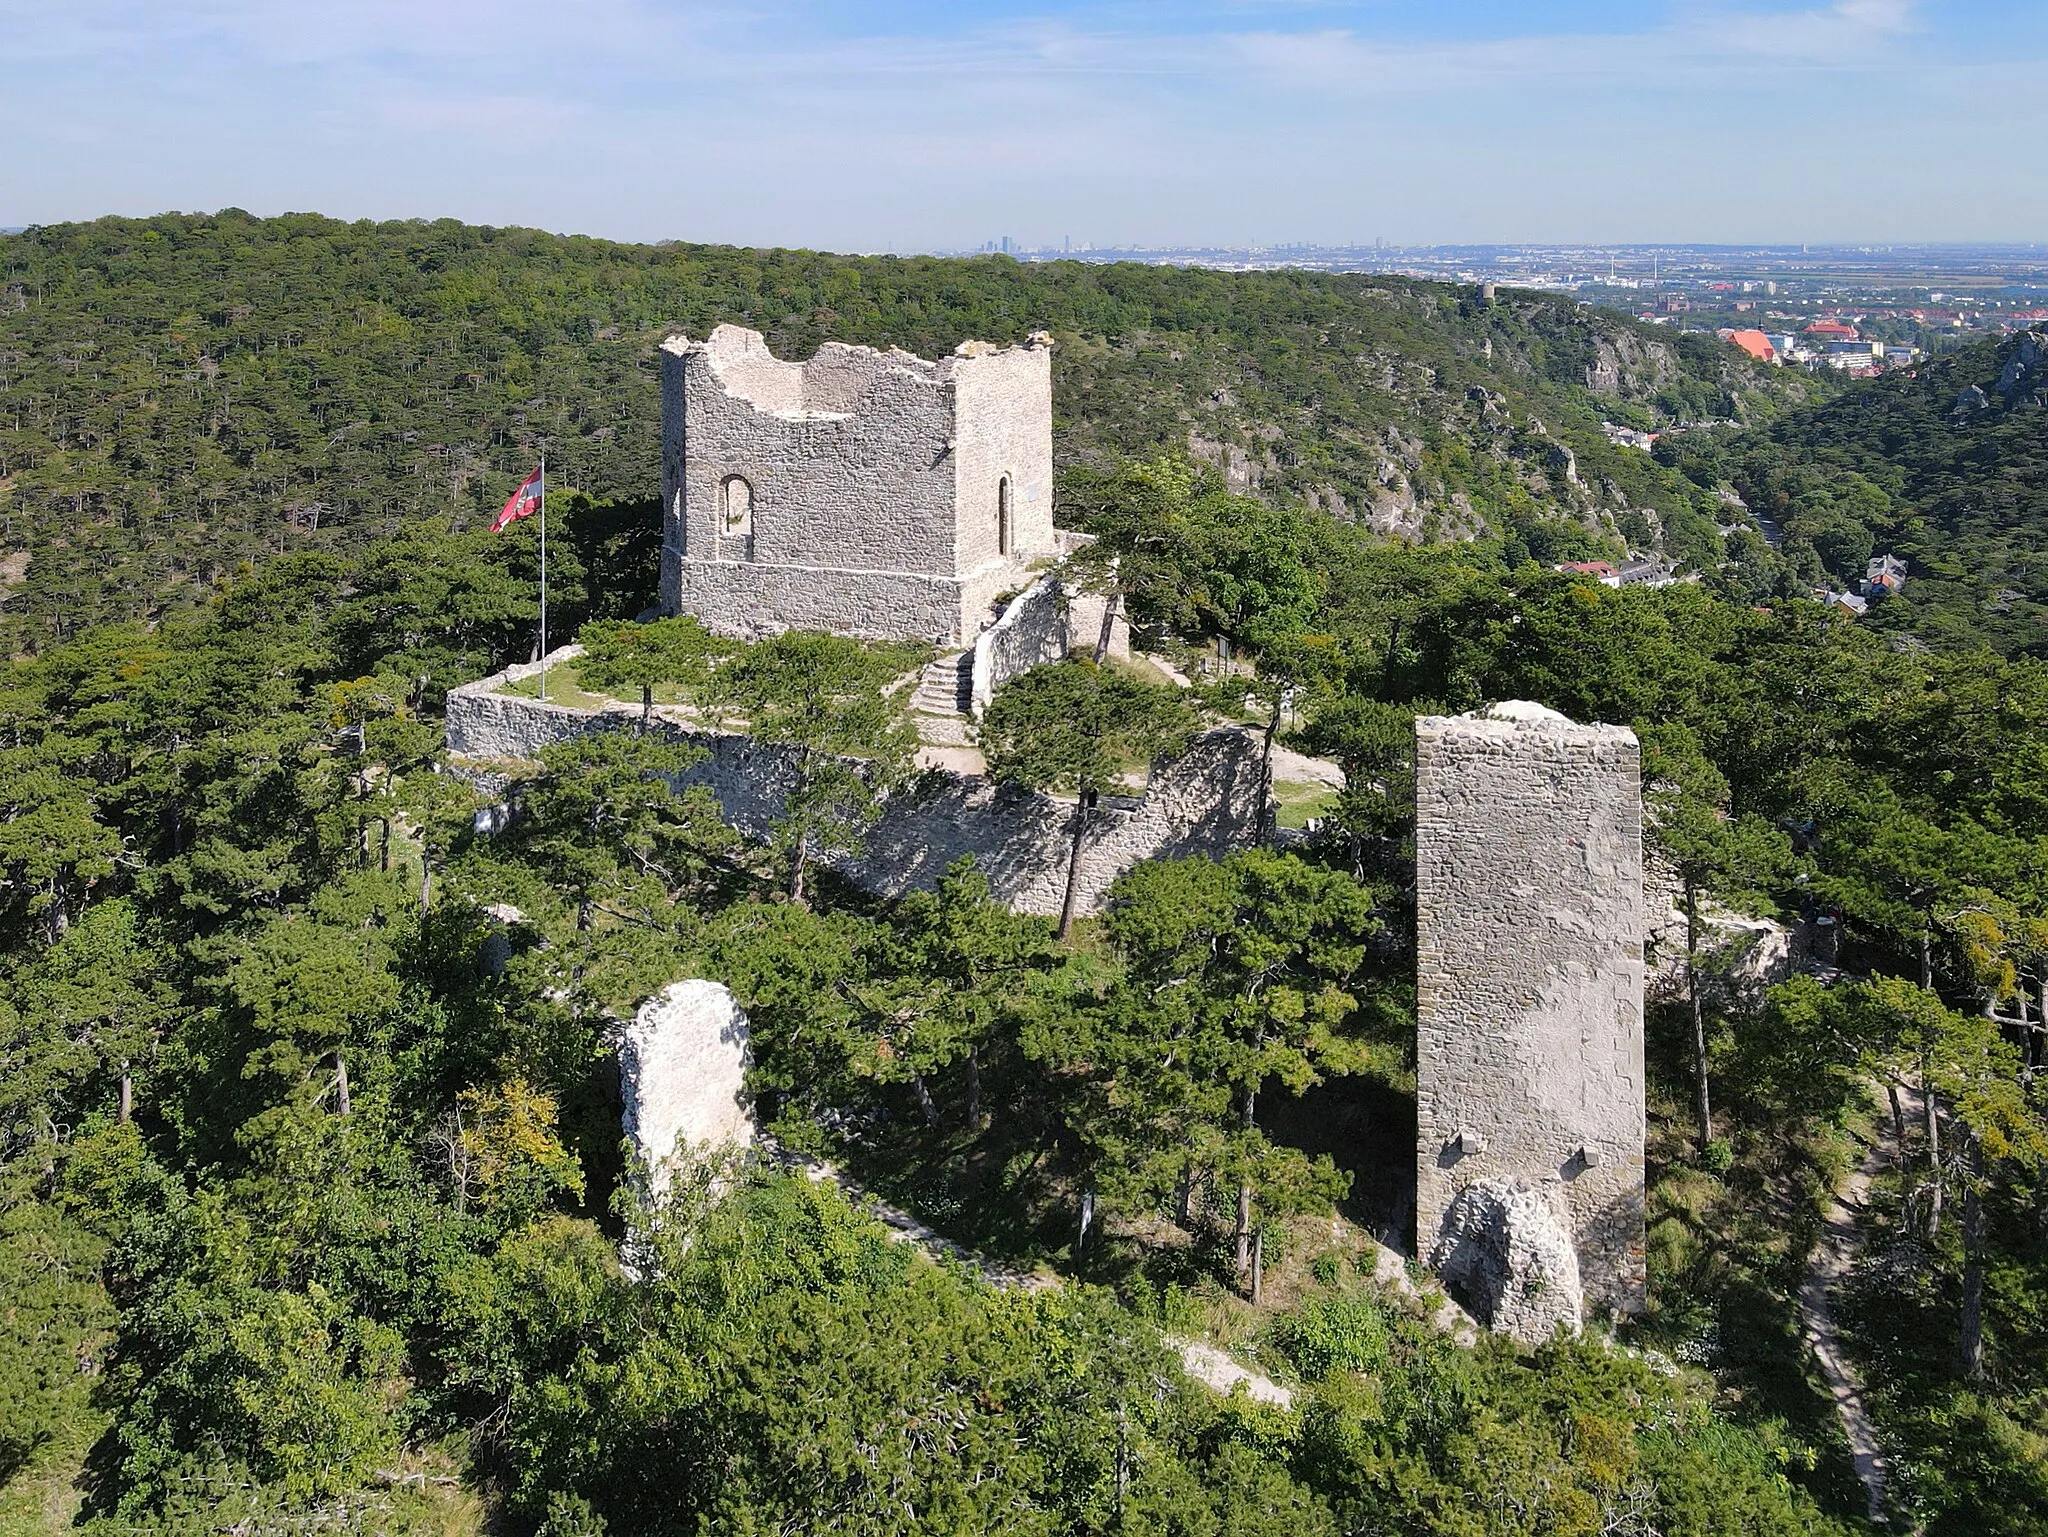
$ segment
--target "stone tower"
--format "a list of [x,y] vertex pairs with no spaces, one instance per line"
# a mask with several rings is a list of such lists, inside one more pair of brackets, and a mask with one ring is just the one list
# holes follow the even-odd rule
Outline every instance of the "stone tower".
[[1482,1180],[1493,1190],[1526,1186],[1570,1239],[1586,1301],[1621,1312],[1638,1312],[1644,1304],[1644,1148],[1642,807],[1638,742],[1625,727],[1578,725],[1540,706],[1512,702],[1478,714],[1417,721],[1418,1253],[1428,1257],[1445,1236],[1446,1217],[1460,1193]]
[[1031,569],[1061,552],[1052,521],[1050,338],[1040,334],[1010,349],[970,341],[939,362],[829,342],[804,364],[778,361],[758,332],[721,324],[706,342],[674,337],[663,345],[664,535],[660,591],[664,612],[694,614],[716,631],[750,638],[796,627],[863,636],[966,644],[994,618],[993,600],[1029,584]]

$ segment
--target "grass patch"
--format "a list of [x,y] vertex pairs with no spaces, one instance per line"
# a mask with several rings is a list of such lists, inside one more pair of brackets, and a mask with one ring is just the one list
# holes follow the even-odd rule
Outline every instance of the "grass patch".
[[0,1537],[54,1537],[72,1530],[83,1501],[82,1481],[85,1455],[93,1437],[82,1433],[73,1444],[47,1448],[0,1487]]
[[[574,660],[551,665],[546,672],[546,702],[584,710],[599,710],[616,701],[608,694],[591,692],[583,688]],[[505,695],[537,699],[541,698],[542,677],[537,673],[528,677],[501,685],[497,692]]]
[[1299,830],[1306,827],[1309,821],[1326,815],[1336,807],[1342,794],[1336,787],[1318,783],[1293,783],[1276,781],[1272,789],[1278,824],[1283,829]]

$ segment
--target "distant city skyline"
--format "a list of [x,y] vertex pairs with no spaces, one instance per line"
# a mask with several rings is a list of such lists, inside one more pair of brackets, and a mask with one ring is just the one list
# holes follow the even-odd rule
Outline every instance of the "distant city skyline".
[[2036,242],[2048,239],[2048,169],[2031,149],[2048,135],[2048,8],[2028,0],[1472,0],[1454,7],[1407,0],[999,0],[969,8],[926,0],[803,0],[741,9],[704,0],[212,0],[172,7],[135,0],[0,0],[0,128],[11,145],[0,198],[5,225],[174,209],[313,210],[345,217],[450,217],[636,240],[669,238],[851,250],[975,249],[996,231],[1026,248],[1323,245]]

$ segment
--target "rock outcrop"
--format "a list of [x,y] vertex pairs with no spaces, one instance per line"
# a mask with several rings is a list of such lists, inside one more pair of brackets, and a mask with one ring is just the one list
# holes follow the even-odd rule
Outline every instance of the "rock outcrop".
[[752,1145],[755,1139],[752,1109],[743,1078],[750,1062],[749,1027],[744,1013],[723,983],[693,979],[676,983],[643,1003],[625,1032],[619,1048],[624,1130],[657,1195],[664,1189],[678,1153]]
[[1996,387],[2001,398],[2010,408],[2024,394],[2034,389],[2043,380],[2044,362],[2048,362],[2048,335],[2029,331],[2020,335],[2012,349]]
[[1432,1261],[1447,1291],[1489,1328],[1530,1346],[1548,1340],[1561,1323],[1574,1334],[1580,1329],[1583,1300],[1576,1253],[1571,1236],[1539,1190],[1524,1182],[1489,1178],[1466,1186],[1447,1210]]

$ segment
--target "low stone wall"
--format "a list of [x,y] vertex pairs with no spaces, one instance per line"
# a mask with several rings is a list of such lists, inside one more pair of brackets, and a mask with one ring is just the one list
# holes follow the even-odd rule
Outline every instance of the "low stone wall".
[[[999,620],[975,641],[972,680],[972,712],[978,719],[1002,684],[1037,666],[1061,660],[1077,647],[1093,648],[1099,641],[1107,597],[1075,588],[1050,573],[1010,601]],[[1108,655],[1128,659],[1130,652],[1128,622],[1119,614],[1113,626]]]
[[[878,895],[893,896],[934,885],[949,862],[972,854],[999,900],[1019,911],[1056,915],[1063,900],[1075,803],[1036,792],[1002,787],[983,777],[930,769],[890,798],[861,855],[832,862],[840,873]],[[1144,859],[1199,854],[1219,857],[1250,844],[1254,834],[1259,782],[1259,743],[1250,732],[1229,728],[1204,733],[1182,757],[1159,766],[1142,796],[1107,798],[1089,817],[1080,870],[1080,910],[1096,911],[1117,875]],[[532,759],[545,747],[594,730],[633,728],[639,710],[624,706],[591,712],[493,691],[538,669],[527,664],[450,692],[447,710],[448,749],[453,758]],[[762,838],[778,815],[795,771],[791,750],[740,735],[696,729],[657,716],[654,730],[705,750],[705,757],[678,781],[710,788],[729,823],[747,836]]]
[[1055,576],[1047,574],[1009,602],[1000,618],[975,641],[972,668],[972,712],[978,719],[1000,686],[1034,667],[1062,660],[1071,648],[1063,587]]

